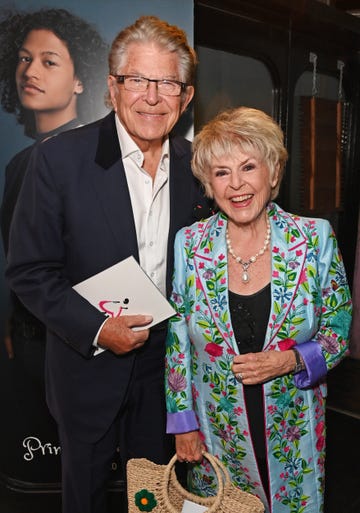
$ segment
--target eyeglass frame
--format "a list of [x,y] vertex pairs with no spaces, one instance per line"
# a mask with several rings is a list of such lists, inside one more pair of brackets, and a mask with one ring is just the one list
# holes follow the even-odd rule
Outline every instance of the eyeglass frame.
[[[173,79],[152,79],[138,75],[121,75],[113,74],[112,76],[115,78],[117,83],[124,85],[125,89],[134,92],[138,92],[130,89],[126,89],[125,84],[125,78],[136,78],[148,81],[147,82],[147,88],[143,91],[137,91],[140,92],[144,92],[148,90],[149,84],[150,82],[154,82],[157,84],[160,82],[170,82],[176,84],[180,86],[180,92],[177,94],[171,95],[161,92],[159,93],[167,96],[171,96],[176,97],[181,95],[185,91],[189,84]],[[159,90],[157,85],[158,92]]]

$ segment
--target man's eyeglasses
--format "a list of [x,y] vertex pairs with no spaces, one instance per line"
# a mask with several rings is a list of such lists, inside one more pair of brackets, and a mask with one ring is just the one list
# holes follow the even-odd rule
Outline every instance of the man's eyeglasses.
[[113,75],[117,82],[123,84],[125,89],[129,91],[144,93],[148,88],[150,82],[155,82],[157,86],[158,93],[163,95],[170,96],[178,96],[186,90],[187,84],[176,80],[162,79],[151,79],[139,76],[131,75]]

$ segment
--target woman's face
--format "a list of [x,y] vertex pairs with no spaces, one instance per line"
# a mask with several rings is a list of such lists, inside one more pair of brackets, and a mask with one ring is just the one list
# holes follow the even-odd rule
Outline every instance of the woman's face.
[[64,123],[76,117],[76,94],[80,94],[83,90],[83,86],[75,75],[73,62],[66,45],[53,32],[43,29],[37,29],[29,32],[19,51],[19,58],[16,73],[17,92],[23,107],[34,111],[35,116],[40,115],[58,117],[62,122],[65,118]]
[[231,155],[227,155],[220,158],[213,159],[211,167],[209,171],[209,185],[213,193],[215,201],[220,209],[228,216],[229,220],[237,225],[246,224],[250,224],[258,218],[266,206],[270,198],[272,188],[276,185],[278,178],[278,172],[274,173],[275,176],[271,178],[269,168],[257,155],[245,153],[238,148],[233,151]]

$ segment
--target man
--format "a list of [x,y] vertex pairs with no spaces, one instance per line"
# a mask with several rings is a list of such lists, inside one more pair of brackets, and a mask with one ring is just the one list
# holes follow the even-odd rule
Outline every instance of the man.
[[[105,493],[109,467],[119,439],[124,463],[129,457],[146,457],[158,463],[167,463],[173,450],[172,440],[165,436],[165,405],[163,388],[165,337],[165,325],[146,329],[151,317],[139,315],[105,319],[101,313],[73,290],[73,285],[132,255],[139,261],[144,270],[164,293],[170,293],[173,253],[173,241],[176,230],[192,221],[202,199],[190,168],[190,143],[179,137],[170,137],[169,133],[194,96],[193,83],[196,59],[183,31],[154,17],[145,16],[118,34],[110,49],[108,87],[113,112],[102,120],[59,136],[40,145],[35,151],[17,206],[11,232],[7,274],[10,284],[27,307],[46,324],[48,332],[46,362],[47,402],[58,424],[62,453],[63,513],[101,513],[105,512]],[[94,356],[95,345],[107,349]]]

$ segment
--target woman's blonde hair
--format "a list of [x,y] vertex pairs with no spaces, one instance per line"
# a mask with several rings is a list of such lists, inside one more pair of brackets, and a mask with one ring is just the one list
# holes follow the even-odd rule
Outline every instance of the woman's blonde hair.
[[281,129],[274,119],[261,110],[245,107],[240,107],[221,112],[213,119],[206,124],[195,137],[193,143],[192,169],[194,174],[204,186],[206,195],[212,199],[213,193],[209,180],[209,175],[213,160],[231,154],[237,149],[253,155],[266,164],[270,172],[270,181],[277,172],[278,178],[276,185],[271,190],[271,200],[278,195],[288,154],[284,144],[284,137]]

